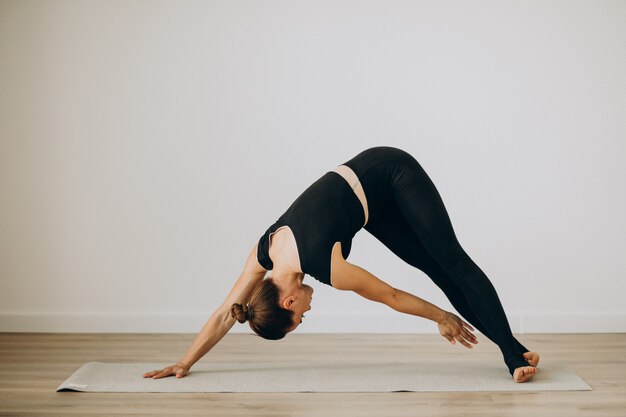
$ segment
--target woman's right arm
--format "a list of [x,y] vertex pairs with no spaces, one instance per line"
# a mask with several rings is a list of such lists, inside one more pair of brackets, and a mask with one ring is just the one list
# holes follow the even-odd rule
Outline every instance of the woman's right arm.
[[264,277],[267,271],[257,261],[257,245],[255,245],[248,256],[243,270],[224,302],[215,310],[203,327],[182,359],[173,365],[160,370],[144,373],[143,377],[156,379],[173,375],[177,377],[183,377],[188,374],[191,367],[217,344],[232,327],[237,320],[231,316],[231,308],[234,303],[245,304],[249,299],[255,287]]

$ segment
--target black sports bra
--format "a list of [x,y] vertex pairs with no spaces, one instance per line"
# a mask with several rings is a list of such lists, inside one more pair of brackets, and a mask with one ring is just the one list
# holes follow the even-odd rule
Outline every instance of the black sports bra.
[[272,225],[263,233],[258,242],[257,257],[260,264],[267,270],[273,269],[273,263],[269,255],[269,236],[282,226],[289,226],[295,238],[302,271],[323,283],[332,286],[330,275],[331,252],[334,245],[337,241],[341,242],[342,255],[346,260],[350,252],[352,240],[357,231],[361,229],[365,221],[363,206],[348,182],[338,173],[334,171],[328,171],[306,189]]

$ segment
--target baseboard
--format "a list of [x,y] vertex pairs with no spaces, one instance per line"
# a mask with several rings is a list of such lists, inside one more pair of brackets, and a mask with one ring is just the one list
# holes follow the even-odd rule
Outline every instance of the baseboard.
[[[132,333],[195,333],[203,326],[210,314],[188,313],[155,314],[141,313],[118,314],[70,313],[65,314],[53,313],[0,313],[0,332],[25,332]],[[439,333],[436,323],[422,318],[392,312],[388,313],[344,313],[310,312],[296,331],[298,333]],[[626,332],[626,313],[604,314],[565,314],[545,313],[543,314],[508,314],[509,322],[514,333],[619,333]],[[236,323],[231,332],[238,333],[251,333],[249,325]]]

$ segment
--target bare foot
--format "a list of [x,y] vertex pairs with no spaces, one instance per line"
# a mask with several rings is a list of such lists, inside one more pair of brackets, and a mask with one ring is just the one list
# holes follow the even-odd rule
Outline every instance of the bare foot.
[[537,352],[530,351],[523,354],[524,357],[529,364],[530,365],[536,368],[539,362],[540,356]]
[[533,377],[536,374],[537,370],[534,366],[524,366],[523,367],[519,367],[515,369],[513,376],[514,381],[518,383],[522,383],[527,381]]

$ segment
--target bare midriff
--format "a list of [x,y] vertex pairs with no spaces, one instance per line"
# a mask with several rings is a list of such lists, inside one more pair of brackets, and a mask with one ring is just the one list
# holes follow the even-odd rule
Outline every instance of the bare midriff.
[[364,213],[365,221],[363,226],[367,225],[368,217],[368,211],[367,202],[364,190],[360,182],[358,177],[354,171],[349,167],[345,165],[339,165],[332,171],[336,172],[344,178],[348,183],[360,201],[362,205]]

